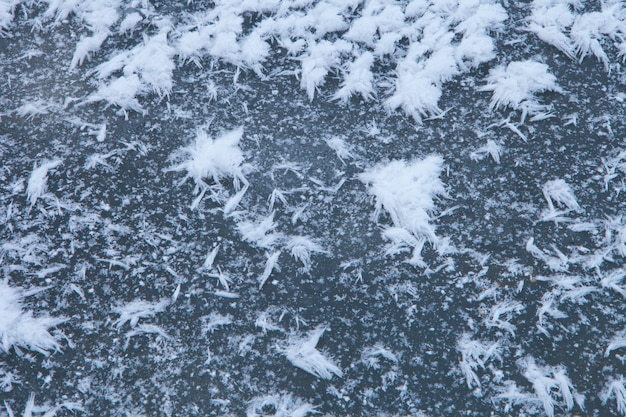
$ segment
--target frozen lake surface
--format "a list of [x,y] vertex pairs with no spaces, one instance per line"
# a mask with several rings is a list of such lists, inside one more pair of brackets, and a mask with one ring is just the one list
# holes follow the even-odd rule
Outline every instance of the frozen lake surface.
[[438,416],[537,415],[626,416],[626,67],[626,6],[620,1],[546,0],[284,1],[0,0],[0,416],[201,416]]

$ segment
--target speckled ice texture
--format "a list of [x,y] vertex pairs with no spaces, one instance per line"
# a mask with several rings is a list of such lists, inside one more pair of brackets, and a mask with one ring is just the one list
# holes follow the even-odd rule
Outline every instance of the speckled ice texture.
[[0,0],[0,417],[103,416],[428,417],[451,416],[626,416],[626,4],[618,0],[265,0]]

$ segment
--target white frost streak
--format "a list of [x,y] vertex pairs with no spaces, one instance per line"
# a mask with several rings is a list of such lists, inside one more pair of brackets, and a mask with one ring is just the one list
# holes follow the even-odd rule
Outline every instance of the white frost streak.
[[106,39],[108,38],[109,34],[108,32],[98,32],[91,36],[83,37],[78,43],[69,68],[71,70],[75,69],[78,66],[82,65],[85,59],[89,57],[89,54],[98,50]]
[[278,259],[281,253],[280,251],[277,251],[272,254],[268,256],[263,273],[258,279],[259,283],[259,290],[263,287],[265,283],[272,273],[274,269],[280,269],[278,265]]
[[319,378],[326,379],[330,379],[335,375],[339,377],[343,376],[343,371],[321,352],[315,349],[319,339],[325,331],[325,328],[317,328],[306,337],[301,338],[293,337],[288,340],[287,347],[279,348],[293,365]]
[[622,375],[617,379],[611,379],[607,384],[600,396],[603,404],[607,404],[608,400],[613,397],[615,398],[617,411],[622,415],[626,416],[626,380]]
[[61,164],[61,160],[45,161],[39,166],[36,165],[31,173],[26,190],[28,200],[32,207],[39,198],[43,196],[47,189],[48,172]]
[[554,204],[560,206],[564,206],[571,210],[578,211],[580,207],[570,186],[562,179],[557,179],[545,183],[542,189],[542,192],[548,204],[550,211],[554,213],[555,209]]
[[502,150],[502,146],[494,141],[492,140],[488,140],[486,145],[483,146],[474,151],[470,154],[470,158],[477,161],[483,159],[486,155],[490,155],[494,161],[498,164],[500,164],[500,157]]
[[293,236],[287,241],[286,248],[290,250],[291,254],[294,258],[302,263],[302,271],[309,271],[311,267],[311,253],[324,253],[325,251],[322,247],[307,236]]
[[[539,366],[532,357],[526,357],[520,362],[524,375],[533,386],[536,398],[541,402],[548,417],[554,417],[554,409],[556,405],[564,405],[569,411],[574,407],[574,401],[582,407],[584,403],[584,397],[574,391],[571,381],[567,376],[563,367]],[[558,402],[559,396],[563,403]]]
[[500,355],[501,351],[500,342],[486,342],[478,340],[472,340],[469,334],[464,334],[459,340],[457,344],[457,349],[461,354],[461,361],[459,365],[461,372],[465,377],[468,388],[470,389],[474,386],[480,388],[481,384],[480,379],[476,372],[480,369],[485,369],[487,362],[493,359],[503,360]]
[[130,327],[135,327],[141,318],[152,317],[158,313],[163,312],[170,303],[170,299],[165,299],[158,302],[153,302],[153,303],[141,300],[136,300],[124,305],[119,305],[113,308],[113,312],[118,314],[121,316],[114,322],[115,328],[120,329],[125,323],[130,322]]

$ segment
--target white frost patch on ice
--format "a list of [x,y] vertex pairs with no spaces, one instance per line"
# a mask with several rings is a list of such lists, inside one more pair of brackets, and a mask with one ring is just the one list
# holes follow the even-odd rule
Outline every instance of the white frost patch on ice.
[[626,332],[621,332],[624,334],[616,336],[612,339],[611,340],[605,351],[605,357],[608,357],[612,351],[626,347]]
[[242,220],[237,223],[237,227],[244,240],[254,244],[259,248],[270,249],[277,243],[282,236],[282,234],[273,232],[276,226],[274,219],[274,211],[272,213],[257,223],[250,220]]
[[0,37],[4,37],[8,34],[7,30],[10,26],[14,18],[14,14],[16,7],[24,0],[5,0],[0,3]]
[[[35,395],[33,392],[29,397],[24,408],[23,417],[31,417],[35,416],[52,417],[56,416],[62,409],[68,410],[73,416],[77,412],[85,414],[85,410],[79,402],[67,401],[55,406],[46,405],[42,406],[35,405]],[[14,413],[8,402],[4,400],[4,405],[7,411],[8,417],[14,417]]]
[[[168,95],[172,88],[172,71],[176,68],[174,57],[180,58],[181,65],[192,61],[199,69],[206,62],[222,61],[239,69],[251,70],[263,78],[263,64],[272,55],[286,52],[301,65],[298,70],[282,72],[296,75],[311,101],[330,75],[341,72],[342,80],[340,88],[329,97],[345,103],[357,95],[368,101],[382,90],[389,91],[386,104],[389,109],[399,108],[419,122],[426,116],[442,115],[438,105],[444,84],[454,77],[495,58],[495,45],[492,34],[503,30],[508,14],[496,0],[442,3],[437,1],[407,2],[373,1],[362,5],[357,1],[338,2],[333,0],[315,2],[283,1],[218,2],[210,9],[186,13],[179,19],[155,18],[153,9],[147,2],[134,3],[122,13],[121,8],[127,6],[118,0],[77,2],[47,0],[50,6],[44,16],[58,24],[72,17],[85,23],[91,32],[78,42],[70,68],[76,68],[91,54],[99,50],[108,37],[124,36],[146,17],[160,31],[150,39],[147,35],[141,44],[113,55],[96,69],[100,81],[118,71],[124,71],[120,78],[101,84],[96,92],[89,97],[88,102],[102,100],[126,110],[142,111],[137,98],[150,90],[161,96]],[[378,76],[372,69],[382,63],[395,65],[395,77]],[[135,76],[139,83],[123,98],[115,87]],[[13,20],[11,0],[0,23]],[[249,16],[255,16],[252,27],[244,27]],[[113,25],[122,19],[116,32]]]
[[259,313],[255,322],[255,326],[261,329],[264,334],[270,331],[285,331],[275,323],[272,318],[272,314],[277,312],[277,308],[271,307],[267,310]]
[[127,110],[131,110],[141,113],[145,112],[136,97],[143,94],[146,90],[144,85],[140,79],[136,74],[130,74],[127,76],[125,75],[113,80],[109,84],[100,86],[97,92],[93,93],[86,99],[86,103],[105,101],[107,106],[112,105],[120,107],[125,114]]
[[511,405],[521,405],[524,409],[532,414],[537,414],[537,407],[542,407],[547,417],[554,417],[555,406],[569,411],[573,409],[575,402],[583,410],[585,397],[576,391],[563,366],[544,366],[538,365],[533,357],[528,356],[521,359],[518,363],[525,377],[532,385],[534,393],[529,393],[519,388],[514,381],[505,381],[505,386],[500,388],[500,393],[494,396],[494,400],[507,400],[508,404],[504,411],[509,413]]
[[[610,64],[608,56],[603,48],[601,43],[604,37],[614,40],[622,55],[626,44],[626,9],[621,1],[611,5],[603,4],[602,11],[598,12],[590,12],[578,16],[571,27],[570,35],[581,61],[591,53],[600,61],[604,64],[606,71],[610,70]],[[620,40],[619,44],[615,41]]]
[[259,289],[261,289],[264,285],[267,280],[275,269],[280,271],[280,267],[278,264],[278,259],[282,251],[277,251],[269,255],[265,265],[264,271],[258,279],[259,283]]
[[457,350],[461,355],[461,360],[459,364],[461,372],[465,377],[468,388],[476,387],[481,388],[481,383],[480,378],[476,372],[481,369],[485,369],[487,362],[496,359],[502,361],[501,352],[501,346],[499,341],[491,342],[476,340],[471,340],[471,335],[466,333],[457,341]]
[[[239,147],[239,143],[243,135],[243,129],[239,128],[223,134],[215,140],[202,129],[198,130],[194,142],[174,153],[173,158],[183,158],[183,162],[168,168],[168,171],[185,171],[186,175],[183,182],[189,178],[193,179],[196,186],[195,191],[197,195],[195,200],[192,204],[192,208],[196,208],[206,192],[210,192],[212,197],[220,202],[225,198],[221,195],[225,191],[220,181],[226,178],[232,178],[234,190],[239,191],[226,202],[224,211],[229,213],[240,201],[247,188],[248,182],[245,177],[242,165],[244,160],[243,153]],[[213,184],[206,183],[205,179],[213,180]]]
[[602,288],[607,288],[611,289],[620,294],[626,299],[626,286],[623,282],[624,278],[626,278],[626,268],[622,268],[610,272],[605,275],[600,282]]
[[21,106],[14,110],[14,111],[18,116],[26,118],[28,120],[32,120],[36,116],[48,114],[52,106],[52,104],[41,99],[32,101],[26,102]]
[[161,327],[153,324],[141,324],[126,333],[126,337],[123,349],[126,350],[130,343],[131,338],[144,335],[154,334],[164,340],[170,340],[171,338]]
[[570,259],[564,254],[555,246],[553,244],[552,248],[557,256],[552,256],[541,249],[534,244],[534,238],[530,237],[526,243],[526,250],[534,257],[539,260],[543,261],[551,270],[560,272],[568,270],[568,264],[570,263]]
[[542,192],[548,204],[550,211],[555,211],[555,205],[562,207],[566,207],[571,210],[578,211],[580,208],[573,191],[569,185],[562,179],[547,181],[542,188]]
[[324,84],[327,75],[333,67],[338,67],[341,61],[340,60],[341,55],[349,52],[353,46],[350,43],[340,40],[333,42],[323,40],[317,43],[313,41],[309,43],[307,54],[299,58],[302,63],[302,67],[300,77],[300,82],[301,88],[306,89],[309,100],[313,100],[316,91],[318,87]]
[[291,236],[286,243],[286,248],[296,260],[300,261],[302,264],[301,270],[306,272],[310,270],[312,264],[311,261],[311,253],[326,253],[326,251],[316,242],[307,236]]
[[548,365],[544,366],[538,365],[533,357],[526,357],[520,361],[520,365],[526,378],[532,384],[535,395],[542,405],[546,413],[549,417],[554,417],[554,406],[564,407],[570,411],[574,406],[574,401],[582,408],[584,408],[584,396],[576,392],[566,372],[565,368],[561,366],[553,367]]
[[136,326],[140,319],[153,316],[164,311],[170,303],[170,299],[164,299],[157,302],[150,302],[142,300],[136,300],[125,304],[121,304],[113,308],[112,311],[120,316],[117,320],[113,323],[117,329],[120,329],[125,323],[130,322],[130,326],[134,328]]
[[359,175],[360,180],[368,186],[368,192],[375,197],[376,203],[374,218],[377,219],[383,209],[388,212],[395,227],[386,229],[385,236],[392,241],[392,246],[420,248],[419,252],[414,254],[414,258],[418,259],[421,252],[421,245],[426,241],[436,246],[440,239],[436,235],[431,214],[435,212],[435,198],[447,195],[444,185],[439,177],[443,167],[443,159],[435,154],[420,160],[416,160],[409,162],[402,160],[395,160],[388,163],[379,164],[367,170]]
[[617,411],[624,416],[626,416],[626,378],[623,376],[619,376],[619,378],[615,378],[608,381],[604,389],[600,394],[600,398],[605,406],[612,397],[615,397]]
[[320,338],[326,329],[321,327],[314,330],[304,337],[300,337],[292,335],[284,346],[279,347],[279,351],[281,351],[293,365],[319,378],[326,379],[330,379],[335,375],[339,377],[343,376],[342,370],[330,359],[326,357],[323,353],[315,348]]
[[268,410],[271,410],[271,415],[275,417],[304,417],[310,414],[318,414],[317,407],[303,401],[297,398],[294,399],[290,394],[284,394],[280,395],[267,395],[254,398],[249,404],[246,413],[246,417],[263,417],[268,415]]
[[334,150],[337,156],[341,161],[345,163],[345,160],[354,158],[352,147],[348,144],[346,142],[343,138],[336,136],[330,137],[332,138],[325,139],[326,144],[333,150]]
[[534,33],[543,41],[552,45],[572,59],[575,55],[575,47],[573,42],[565,33],[573,23],[576,15],[569,8],[576,4],[577,0],[567,1],[541,0],[533,2],[533,8],[529,23],[526,30]]
[[502,150],[502,146],[493,140],[489,139],[486,144],[481,147],[470,153],[470,158],[476,161],[484,159],[486,155],[490,155],[494,161],[498,164],[500,164],[500,157]]
[[374,77],[371,68],[374,62],[374,55],[370,52],[365,52],[348,64],[344,75],[344,79],[339,90],[333,95],[333,99],[338,100],[345,104],[349,101],[352,96],[358,94],[366,101],[371,100],[375,94],[373,80]]
[[500,66],[491,70],[487,79],[487,85],[478,88],[479,91],[489,91],[493,92],[490,105],[491,110],[501,107],[509,107],[522,112],[521,119],[523,122],[527,115],[535,115],[549,111],[549,106],[540,103],[534,95],[548,91],[562,92],[561,88],[557,85],[555,76],[549,73],[548,65],[530,60],[525,61],[516,61],[509,63],[506,67]]
[[610,71],[610,61],[607,53],[603,45],[614,45],[623,57],[626,53],[626,9],[623,2],[602,2],[600,11],[596,11],[578,14],[574,11],[582,4],[576,0],[534,0],[533,9],[527,30],[536,34],[541,40],[554,46],[572,59],[578,56],[581,62],[590,54],[594,55],[604,66],[606,71]]
[[69,67],[70,71],[83,64],[84,60],[89,58],[90,53],[97,51],[108,37],[110,33],[106,32],[97,32],[92,35],[84,37],[77,43],[76,49]]
[[52,350],[59,350],[60,348],[57,338],[49,333],[49,329],[52,328],[65,321],[65,319],[52,317],[44,315],[37,317],[34,316],[32,311],[24,311],[22,304],[23,299],[26,295],[22,289],[9,286],[6,281],[0,281],[0,338],[2,350],[7,354],[11,348],[25,348],[45,354]]
[[393,352],[385,347],[382,343],[376,343],[375,345],[370,347],[366,347],[362,352],[361,357],[361,361],[369,368],[379,368],[379,358],[384,358],[393,363],[397,364],[399,360],[398,356]]
[[537,326],[538,330],[549,338],[552,337],[549,331],[553,329],[553,325],[547,322],[547,316],[550,316],[555,319],[568,318],[567,314],[557,309],[559,301],[556,298],[559,292],[551,291],[546,293],[542,296],[541,303],[537,310],[537,315],[538,319]]
[[213,334],[215,330],[223,326],[229,325],[233,323],[233,316],[229,314],[224,315],[214,312],[209,315],[202,318],[203,323],[202,328],[202,334],[205,335],[209,333]]
[[[101,101],[120,107],[124,113],[129,109],[141,113],[143,109],[137,98],[148,92],[154,92],[160,97],[168,96],[173,86],[173,73],[175,66],[173,59],[176,50],[168,44],[168,35],[171,29],[170,24],[166,21],[160,23],[160,31],[152,37],[144,39],[143,43],[128,51],[122,51],[97,67],[95,73],[101,82],[97,91],[86,98],[86,103]],[[106,80],[109,76],[119,71],[123,72],[121,76],[114,78],[107,84]],[[76,64],[72,61],[72,65],[81,64],[84,53],[75,57]]]
[[32,208],[36,201],[46,193],[47,189],[48,172],[53,169],[61,165],[62,161],[58,159],[51,161],[43,161],[40,166],[35,165],[28,181],[27,189],[26,191],[28,200]]
[[509,322],[513,319],[513,314],[518,314],[525,309],[524,305],[517,301],[506,300],[493,305],[485,321],[485,325],[488,327],[494,327],[509,332],[513,338],[515,335],[516,326]]

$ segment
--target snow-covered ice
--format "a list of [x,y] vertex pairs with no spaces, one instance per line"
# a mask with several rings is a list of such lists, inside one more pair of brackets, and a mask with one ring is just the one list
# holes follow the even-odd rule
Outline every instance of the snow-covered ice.
[[623,1],[543,0],[233,0],[170,2],[139,0],[0,0],[0,417],[70,415],[127,416],[315,416],[564,415],[625,416],[626,292],[626,66],[626,6]]

